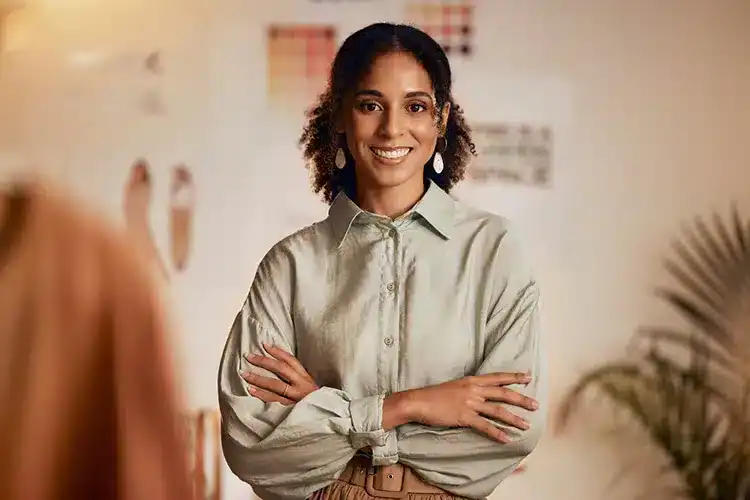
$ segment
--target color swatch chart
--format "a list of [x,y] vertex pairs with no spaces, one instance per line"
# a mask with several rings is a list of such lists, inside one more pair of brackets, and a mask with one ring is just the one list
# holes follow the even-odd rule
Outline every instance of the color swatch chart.
[[407,6],[407,17],[408,21],[426,32],[440,44],[449,56],[457,54],[467,56],[471,54],[473,49],[474,15],[474,5],[469,2],[462,2],[420,1],[411,3]]
[[267,44],[268,56],[268,88],[271,99],[275,100],[291,98],[311,101],[320,93],[325,90],[331,65],[337,48],[335,27],[331,25],[273,25],[269,27]]

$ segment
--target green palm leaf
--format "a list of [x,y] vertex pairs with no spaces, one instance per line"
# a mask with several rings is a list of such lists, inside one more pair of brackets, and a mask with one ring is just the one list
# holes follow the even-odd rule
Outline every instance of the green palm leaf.
[[657,288],[657,296],[682,318],[688,327],[685,331],[672,327],[652,327],[640,329],[634,336],[633,355],[626,359],[603,364],[584,373],[563,399],[557,418],[558,431],[570,425],[573,415],[581,410],[590,391],[603,396],[637,423],[662,451],[669,465],[666,471],[679,477],[682,488],[674,495],[703,500],[750,499],[750,385],[748,381],[750,326],[750,292],[750,225],[740,217],[736,207],[732,208],[727,222],[715,213],[708,223],[699,217],[685,230],[683,238],[674,243],[674,255],[664,261],[665,268],[676,286]]

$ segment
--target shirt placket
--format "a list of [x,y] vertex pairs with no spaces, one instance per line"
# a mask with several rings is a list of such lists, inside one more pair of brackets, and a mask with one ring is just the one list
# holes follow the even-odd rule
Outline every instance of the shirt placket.
[[400,257],[402,242],[402,236],[397,225],[388,223],[384,228],[384,263],[382,275],[381,308],[382,314],[379,356],[380,391],[388,394],[397,390],[400,331]]

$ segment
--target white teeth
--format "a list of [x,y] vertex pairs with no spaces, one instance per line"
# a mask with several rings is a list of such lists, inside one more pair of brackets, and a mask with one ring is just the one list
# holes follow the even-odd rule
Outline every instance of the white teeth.
[[386,150],[374,148],[371,148],[374,154],[380,157],[388,159],[397,159],[401,158],[405,156],[410,152],[410,148],[403,148],[392,150]]

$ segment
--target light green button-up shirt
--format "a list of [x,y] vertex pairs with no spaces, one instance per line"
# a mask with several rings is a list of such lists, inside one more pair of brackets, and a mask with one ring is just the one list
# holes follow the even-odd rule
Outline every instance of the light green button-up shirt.
[[[468,207],[431,183],[421,201],[405,215],[394,220],[363,211],[342,192],[333,202],[327,218],[280,241],[262,259],[248,295],[233,324],[221,360],[218,384],[224,455],[232,471],[264,499],[304,498],[333,482],[358,450],[370,446],[375,466],[400,462],[413,468],[425,480],[459,496],[485,498],[535,448],[545,424],[545,372],[538,321],[538,288],[505,218]],[[532,427],[526,432],[496,422],[510,437],[511,444],[501,444],[467,428],[437,428],[411,423],[388,431],[382,430],[382,406],[385,395],[483,373],[529,371],[534,379],[529,385],[511,387],[540,401],[541,409],[533,413],[513,406],[508,409],[530,421]],[[265,353],[261,343],[275,344],[295,354],[321,388],[294,405],[266,404],[250,395],[240,373],[248,371],[269,375],[243,359],[249,353]]]

